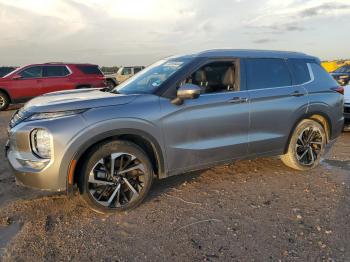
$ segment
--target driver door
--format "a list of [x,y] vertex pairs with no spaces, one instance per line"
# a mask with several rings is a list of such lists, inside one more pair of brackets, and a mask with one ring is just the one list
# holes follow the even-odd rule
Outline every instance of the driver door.
[[[191,76],[186,78],[185,82],[200,85],[204,92],[196,99],[186,99],[182,105],[173,105],[169,99],[163,98],[160,100],[163,117],[161,122],[164,134],[166,152],[168,161],[168,168],[171,173],[178,173],[191,170],[203,168],[221,162],[243,157],[247,154],[248,146],[249,110],[248,96],[248,92],[244,90],[240,90],[240,73],[238,61],[226,61],[223,63],[211,63],[204,66],[192,73]],[[235,69],[231,71],[232,77],[232,81],[225,79],[230,74],[229,69],[231,66]]]
[[11,84],[13,92],[14,92],[20,95],[17,96],[19,101],[25,101],[37,96],[41,95],[42,80],[43,74],[43,70],[42,66],[31,66],[33,67],[28,67],[19,72],[18,74],[21,78],[13,79]]

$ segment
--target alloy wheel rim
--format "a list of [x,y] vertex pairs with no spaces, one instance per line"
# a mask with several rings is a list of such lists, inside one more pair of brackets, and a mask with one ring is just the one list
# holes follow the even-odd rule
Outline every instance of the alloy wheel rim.
[[88,186],[89,193],[96,202],[108,208],[121,208],[137,200],[144,187],[146,170],[144,164],[134,155],[127,153],[112,153],[112,154],[101,159],[97,162],[89,173]]
[[320,130],[316,127],[308,127],[303,130],[298,137],[296,145],[296,153],[297,159],[301,165],[308,166],[310,166],[314,164],[318,159],[323,148],[323,139],[324,139]]
[[0,97],[0,107],[3,107],[5,104],[5,100],[1,95]]

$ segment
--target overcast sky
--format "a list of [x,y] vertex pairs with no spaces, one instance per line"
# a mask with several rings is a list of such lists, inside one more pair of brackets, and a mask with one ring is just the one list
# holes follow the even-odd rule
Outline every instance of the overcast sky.
[[89,62],[101,65],[146,65],[166,56],[216,48],[247,48],[300,51],[315,55],[323,59],[350,58],[350,0],[176,0],[0,0],[0,65],[24,65],[29,63],[55,61],[82,62]]

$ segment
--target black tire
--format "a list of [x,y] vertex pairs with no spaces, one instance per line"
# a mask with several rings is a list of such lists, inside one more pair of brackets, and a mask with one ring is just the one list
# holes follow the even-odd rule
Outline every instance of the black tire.
[[7,94],[1,91],[0,92],[0,111],[3,111],[7,109],[10,103],[10,100]]
[[83,85],[81,86],[77,86],[76,89],[81,89],[90,88],[92,87],[87,85]]
[[326,142],[326,134],[324,129],[322,125],[316,121],[309,119],[305,119],[299,123],[295,129],[293,134],[290,140],[287,153],[281,156],[281,160],[285,165],[297,170],[306,171],[315,168],[319,163],[324,153]]
[[112,90],[116,85],[114,81],[110,79],[107,79],[106,82],[107,88],[110,90]]
[[[113,213],[132,209],[140,205],[147,195],[151,187],[153,179],[153,171],[152,166],[145,152],[137,145],[127,141],[109,141],[111,142],[102,143],[95,146],[89,151],[81,168],[78,180],[78,185],[80,194],[92,210],[101,213]],[[140,169],[134,169],[123,174],[116,174],[142,165],[142,173]],[[123,154],[118,158],[114,158],[114,169],[111,166],[113,155]],[[108,176],[112,173],[111,170],[118,170],[114,172],[112,178],[101,178],[101,176]],[[110,183],[110,185],[98,184],[101,183]],[[136,157],[133,161],[131,156]]]

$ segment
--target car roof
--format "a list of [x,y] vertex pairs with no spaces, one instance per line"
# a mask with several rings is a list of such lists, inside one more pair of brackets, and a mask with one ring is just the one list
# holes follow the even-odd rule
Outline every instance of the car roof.
[[35,66],[53,65],[73,65],[90,66],[97,66],[96,64],[82,63],[72,63],[56,62],[46,62],[48,63],[43,63],[29,64],[22,67]]
[[310,59],[314,59],[318,60],[318,58],[300,52],[284,51],[265,50],[235,49],[215,49],[211,50],[208,50],[188,55],[180,56],[175,57],[207,57],[205,58],[216,57],[214,58],[222,57],[246,58],[252,57],[250,58],[289,58]]

